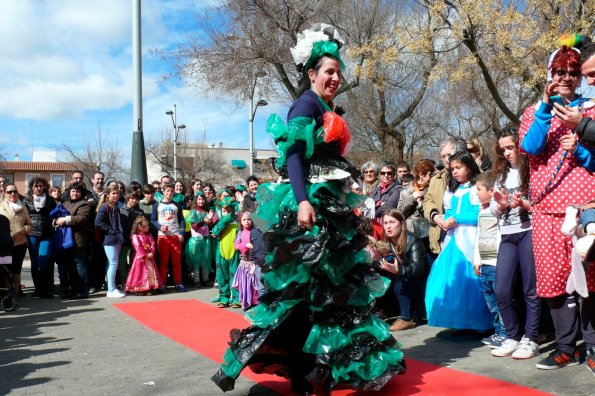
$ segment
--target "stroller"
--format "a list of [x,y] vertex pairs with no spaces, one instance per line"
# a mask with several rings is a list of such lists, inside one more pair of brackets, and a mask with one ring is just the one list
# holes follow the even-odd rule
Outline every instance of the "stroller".
[[17,291],[14,285],[14,281],[13,277],[8,268],[8,265],[0,265],[0,281],[8,281],[10,287],[4,287],[0,282],[0,308],[6,312],[13,311],[17,306],[16,298],[17,294]]

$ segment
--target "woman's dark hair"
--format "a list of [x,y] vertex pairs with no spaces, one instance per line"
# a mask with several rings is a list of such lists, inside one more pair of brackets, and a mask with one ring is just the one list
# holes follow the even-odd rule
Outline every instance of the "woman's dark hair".
[[127,192],[140,191],[142,188],[142,184],[136,181],[131,181],[128,187]]
[[[476,177],[480,172],[479,168],[473,157],[469,152],[465,151],[459,151],[452,154],[449,158],[449,165],[454,161],[458,161],[469,169],[470,175],[470,180],[471,184],[475,184]],[[459,187],[459,185],[452,175],[452,169],[449,169],[448,174],[449,174],[448,181],[448,191],[453,192]]]
[[85,190],[85,186],[84,183],[80,182],[74,182],[70,184],[67,189],[70,190],[74,189],[79,191],[82,192]]
[[47,192],[48,188],[48,181],[44,178],[38,176],[34,176],[29,180],[28,187],[30,192],[34,191],[33,190],[33,186],[37,183],[42,183],[44,186],[44,192]]
[[516,128],[511,127],[507,127],[498,134],[494,149],[496,154],[495,161],[492,171],[496,181],[501,185],[505,184],[511,166],[504,156],[499,144],[499,139],[509,137],[513,139],[517,156],[517,168],[520,180],[520,190],[523,195],[528,194],[529,188],[529,170],[528,157],[520,152],[518,148],[519,142],[518,132]]
[[260,182],[258,178],[253,175],[249,176],[246,180],[246,185],[250,185],[248,184],[252,181],[254,181],[259,184],[260,184]]
[[308,74],[309,69],[314,69],[315,73],[319,71],[325,59],[330,58],[328,59],[332,59],[340,61],[334,57],[325,54],[318,59],[308,70],[303,69],[303,65],[300,70],[298,67],[298,71],[302,74],[298,82],[298,97],[300,96],[310,88],[311,84]]
[[174,182],[174,188],[176,184],[180,183],[182,186],[182,192],[180,193],[185,194],[186,190],[186,186],[182,180],[179,179]]

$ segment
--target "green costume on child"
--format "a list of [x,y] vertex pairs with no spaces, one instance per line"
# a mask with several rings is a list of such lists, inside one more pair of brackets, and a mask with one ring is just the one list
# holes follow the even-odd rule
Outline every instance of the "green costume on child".
[[234,219],[235,207],[235,199],[230,197],[225,197],[217,201],[217,205],[220,209],[224,207],[231,212],[221,218],[217,224],[213,227],[212,233],[218,240],[218,248],[216,252],[216,278],[219,290],[219,303],[226,305],[231,304],[239,304],[239,291],[231,287],[235,273],[239,264],[239,255],[235,248],[234,243],[238,228],[237,224]]

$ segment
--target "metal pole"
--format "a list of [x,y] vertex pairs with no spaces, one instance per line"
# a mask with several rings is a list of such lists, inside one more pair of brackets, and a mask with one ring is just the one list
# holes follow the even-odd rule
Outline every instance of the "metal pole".
[[253,128],[254,114],[254,88],[250,97],[249,118],[249,171],[250,175],[254,175],[254,132]]
[[174,104],[174,136],[173,158],[174,176],[174,181],[178,180],[177,179],[177,140],[179,131],[177,123],[177,113],[176,104]]
[[143,132],[142,99],[142,51],[141,40],[141,0],[132,0],[132,17],[133,75],[134,88],[133,103],[133,130],[131,160],[131,180],[135,180],[143,184],[147,183],[146,157],[145,150]]

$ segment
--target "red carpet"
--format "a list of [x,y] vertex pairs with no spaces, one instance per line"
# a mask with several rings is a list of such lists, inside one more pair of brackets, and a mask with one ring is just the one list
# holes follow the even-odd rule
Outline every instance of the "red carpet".
[[[165,301],[115,304],[114,306],[151,329],[185,346],[210,359],[220,363],[229,338],[229,331],[233,328],[242,328],[247,326],[247,322],[241,315],[194,300],[179,300],[175,301]],[[435,395],[483,395],[521,394],[525,396],[540,395],[547,395],[547,393],[483,376],[467,373],[406,358],[408,368],[407,373],[396,377],[380,392],[370,392],[369,395],[410,395],[414,394]],[[288,381],[275,376],[256,374],[246,368],[241,374],[254,381],[280,394],[291,394]],[[332,395],[350,395],[355,394],[353,390],[336,390]]]

